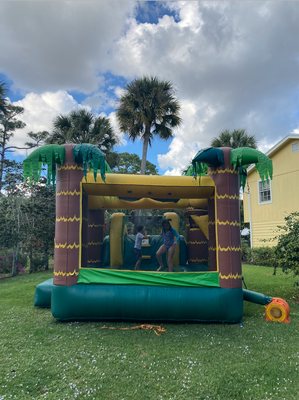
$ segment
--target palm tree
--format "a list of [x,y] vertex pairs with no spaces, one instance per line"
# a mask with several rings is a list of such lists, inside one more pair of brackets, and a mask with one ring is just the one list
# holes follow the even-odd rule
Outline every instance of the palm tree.
[[148,145],[151,145],[154,135],[166,140],[173,136],[173,128],[179,126],[181,122],[179,115],[180,107],[178,100],[174,97],[174,90],[172,84],[168,81],[160,81],[155,77],[144,77],[135,80],[128,84],[125,92],[121,98],[119,107],[117,111],[117,117],[121,131],[128,133],[130,139],[134,141],[138,138],[141,138],[143,142],[143,147],[141,165],[141,174],[145,174]]
[[211,143],[212,148],[213,147],[229,147],[233,148],[246,147],[257,148],[257,143],[255,137],[250,135],[243,129],[237,129],[239,130],[228,131],[230,130],[225,130],[221,132],[218,138],[214,138]]
[[5,96],[6,94],[6,87],[4,83],[2,81],[0,84],[0,112],[3,112],[1,113],[6,114],[7,101]]
[[81,109],[70,112],[68,115],[58,115],[53,122],[54,129],[53,132],[46,141],[48,143],[64,144],[65,143],[73,143],[77,144],[84,143],[89,143],[95,145],[106,153],[106,152],[110,152],[113,147],[118,141],[108,118],[99,116],[99,117],[94,116],[93,114],[85,109]]

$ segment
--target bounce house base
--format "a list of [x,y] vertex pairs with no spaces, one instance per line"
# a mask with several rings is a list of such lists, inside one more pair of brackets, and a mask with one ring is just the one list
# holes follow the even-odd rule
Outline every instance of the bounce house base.
[[102,320],[135,321],[204,322],[237,323],[242,320],[243,312],[243,293],[242,289],[168,287],[154,286],[76,284],[72,286],[59,286],[53,285],[51,307],[53,316],[60,321],[75,320]]
[[[162,286],[128,285],[80,284],[69,287],[53,285],[53,279],[49,279],[36,286],[34,301],[34,306],[44,308],[50,308],[53,300],[52,310],[54,317],[62,321],[75,320],[113,320],[195,322],[215,322],[238,323],[242,318],[242,307],[240,296],[246,301],[265,306],[266,310],[266,321],[290,323],[290,310],[288,305],[283,299],[270,297],[258,292],[242,289],[232,289],[195,287],[188,288],[176,287],[166,288]],[[160,302],[164,302],[165,296],[170,296],[170,300],[161,309]],[[123,302],[119,305],[116,300],[119,294]],[[142,296],[142,302],[137,301],[133,296]],[[233,307],[228,304],[232,301]]]

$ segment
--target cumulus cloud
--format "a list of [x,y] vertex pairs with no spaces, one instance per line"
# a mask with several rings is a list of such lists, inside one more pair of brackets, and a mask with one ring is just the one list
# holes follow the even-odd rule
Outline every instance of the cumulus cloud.
[[[16,131],[14,136],[11,140],[11,142],[14,146],[23,147],[28,138],[26,134],[31,131],[35,132],[42,131],[51,131],[54,118],[58,115],[67,113],[79,107],[81,107],[74,98],[65,91],[59,91],[55,92],[47,92],[40,94],[30,92],[21,100],[14,102],[13,105],[24,107],[24,112],[20,117],[21,120],[26,123],[26,127]],[[20,153],[24,153],[24,151],[20,151]]]
[[[82,107],[90,109],[89,106],[80,104],[69,94],[65,91],[59,91],[55,92],[46,92],[41,94],[29,93],[21,100],[14,102],[13,104],[24,108],[24,112],[20,117],[21,120],[26,123],[26,127],[17,131],[11,141],[14,146],[23,147],[28,139],[26,133],[31,131],[35,132],[47,130],[51,132],[53,125],[53,120],[60,114],[68,114],[69,112]],[[120,145],[125,145],[126,143],[123,133],[120,132],[118,126],[115,111],[107,114],[101,112],[99,115],[109,118],[117,138]],[[24,154],[25,150],[19,150],[19,154]],[[98,115],[95,111],[93,115]]]
[[[51,100],[45,100],[45,93],[65,93],[57,95],[61,100],[60,109],[76,106],[68,103],[67,96],[67,89],[87,93],[87,98],[82,103],[97,112],[105,111],[117,129],[115,114],[113,109],[124,90],[117,84],[110,91],[103,82],[106,72],[128,80],[143,75],[153,75],[172,81],[182,105],[183,124],[175,133],[167,153],[158,155],[159,166],[169,174],[182,170],[199,148],[208,146],[213,138],[225,129],[244,128],[256,136],[261,148],[266,150],[289,132],[298,132],[299,120],[298,110],[299,88],[298,76],[299,58],[299,8],[296,2],[279,0],[275,1],[246,1],[175,1],[164,2],[161,17],[149,20],[153,8],[149,6],[147,22],[140,23],[136,15],[136,1],[61,1],[58,8],[56,1],[0,1],[0,49],[1,53],[0,70],[12,79],[16,88],[29,92],[24,99],[28,116],[28,126],[36,130],[48,124],[53,114]],[[38,97],[37,104],[29,98]],[[40,114],[36,119],[33,113]]]
[[125,28],[127,15],[131,15],[134,9],[134,2],[121,0],[98,1],[94,0],[87,1],[52,1],[48,0],[7,1],[0,1],[0,49],[1,53],[0,72],[5,73],[14,81],[14,85],[27,91],[43,92],[49,90],[76,90],[88,93],[94,91],[101,82],[100,74],[106,70],[106,61],[109,56],[109,52],[114,42],[121,34]]
[[82,104],[86,106],[91,108],[93,111],[98,112],[102,110],[110,109],[112,108],[113,109],[117,106],[117,102],[115,98],[111,94],[101,90],[100,90],[85,98]]
[[[206,123],[216,112],[206,104],[204,104],[200,107],[194,102],[187,100],[181,100],[181,106],[182,126],[174,132],[174,138],[170,144],[169,151],[165,154],[158,154],[158,162],[161,168],[166,170],[166,175],[178,175],[178,170],[181,173],[191,162],[192,159],[199,149],[205,146],[205,139],[198,134],[203,130]],[[172,166],[172,170],[168,168]]]
[[112,127],[114,131],[118,141],[118,145],[126,145],[127,143],[126,139],[125,138],[124,133],[120,131],[119,126],[117,121],[116,112],[112,112],[106,116],[109,118]]
[[246,128],[250,134],[255,134],[264,150],[298,126],[298,115],[297,111],[299,87],[298,81],[299,53],[299,8],[295,2],[273,1],[256,2],[253,8],[251,2],[168,2],[168,6],[175,11],[177,17],[164,15],[156,24],[145,23],[139,24],[133,18],[126,33],[119,39],[113,53],[110,68],[128,77],[150,74],[171,80],[177,89],[178,98],[182,100],[184,125],[177,131],[167,153],[158,157],[161,168],[168,168],[168,173],[182,168],[184,163],[198,147],[209,145],[212,138],[216,136],[224,129]]

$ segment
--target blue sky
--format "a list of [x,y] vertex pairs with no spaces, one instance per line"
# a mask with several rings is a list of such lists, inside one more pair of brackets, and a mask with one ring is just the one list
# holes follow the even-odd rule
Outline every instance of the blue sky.
[[[141,156],[141,142],[132,143],[119,132],[115,117],[117,102],[126,84],[135,78],[145,75],[152,75],[172,81],[181,105],[182,126],[174,132],[174,138],[165,142],[157,139],[149,150],[148,159],[158,165],[160,173],[177,174],[187,165],[199,148],[206,147],[222,130],[244,128],[256,136],[260,148],[265,151],[286,135],[299,132],[299,80],[298,76],[299,50],[299,4],[292,1],[261,1],[253,3],[249,1],[237,2],[233,1],[145,2],[111,0],[107,2],[90,1],[60,2],[58,8],[56,2],[41,0],[8,1],[2,0],[0,4],[0,81],[5,81],[9,89],[8,95],[11,101],[25,108],[23,119],[28,126],[12,139],[17,146],[26,142],[26,131],[51,130],[52,119],[58,114],[65,113],[83,105],[89,106],[95,114],[102,113],[109,117],[118,135],[120,143],[115,150],[135,152]],[[21,159],[25,154],[15,154],[16,159]]]

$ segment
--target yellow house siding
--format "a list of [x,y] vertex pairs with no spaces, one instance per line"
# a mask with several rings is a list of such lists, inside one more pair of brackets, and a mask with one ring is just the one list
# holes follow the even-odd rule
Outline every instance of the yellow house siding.
[[[259,204],[258,191],[258,183],[260,179],[258,174],[255,170],[248,175],[248,183],[250,190],[250,199],[252,226],[252,241],[253,247],[266,246],[272,246],[276,244],[276,240],[273,240],[278,233],[277,225],[284,225],[284,217],[295,211],[299,211],[299,152],[292,152],[292,143],[299,143],[299,140],[290,140],[283,145],[276,153],[271,156],[273,163],[273,179],[271,183],[271,189],[272,199],[270,203]],[[249,203],[249,196],[246,189],[244,195],[244,218],[245,222],[250,222]]]
[[283,224],[283,221],[273,221],[269,222],[265,221],[267,222],[253,222],[252,226],[253,236],[253,247],[270,247],[274,246],[277,242],[278,241],[274,238],[277,236],[278,232],[277,226]]

